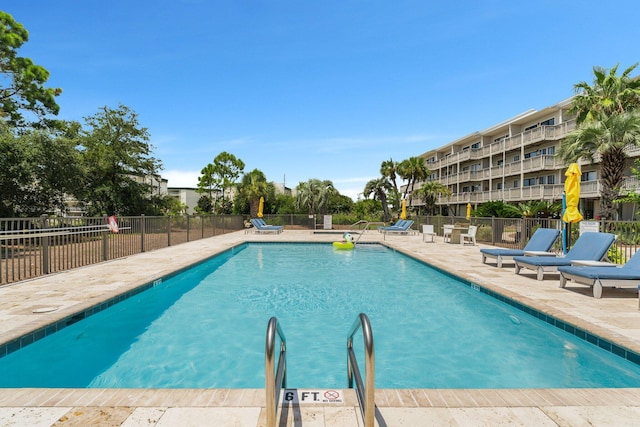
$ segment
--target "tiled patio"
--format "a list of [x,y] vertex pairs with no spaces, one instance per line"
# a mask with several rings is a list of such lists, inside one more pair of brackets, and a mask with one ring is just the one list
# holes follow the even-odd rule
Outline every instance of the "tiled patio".
[[[264,389],[0,389],[0,425],[29,426],[202,426],[265,426]],[[409,390],[376,390],[377,421],[380,426],[629,426],[640,425],[640,389],[605,389]],[[29,333],[245,241],[333,241],[340,235],[287,230],[280,235],[258,235],[239,232],[185,244],[0,288],[0,344],[21,339],[29,341]],[[532,274],[515,275],[510,265],[502,269],[481,263],[478,247],[444,244],[440,238],[434,243],[424,243],[420,235],[386,237],[376,232],[367,232],[361,241],[382,241],[389,246],[499,293],[636,352],[640,354],[640,315],[637,292],[633,290],[605,290],[602,299],[593,299],[587,287],[559,288],[556,274],[539,283]],[[281,426],[363,426],[353,390],[342,390],[343,402],[322,405],[305,403],[286,407]]]

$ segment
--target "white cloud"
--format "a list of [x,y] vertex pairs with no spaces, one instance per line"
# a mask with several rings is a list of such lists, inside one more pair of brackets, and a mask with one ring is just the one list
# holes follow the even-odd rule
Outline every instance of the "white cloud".
[[200,175],[199,171],[171,170],[167,170],[162,173],[162,177],[168,180],[168,187],[189,187],[193,188],[197,187],[198,182],[198,178]]

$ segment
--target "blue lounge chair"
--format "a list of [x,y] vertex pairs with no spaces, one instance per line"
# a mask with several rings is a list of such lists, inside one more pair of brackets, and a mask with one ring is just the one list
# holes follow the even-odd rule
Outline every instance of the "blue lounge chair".
[[407,234],[415,230],[410,229],[414,222],[413,220],[400,220],[395,226],[382,227],[379,230],[383,233],[394,233]]
[[283,226],[267,225],[263,219],[259,218],[255,218],[250,220],[254,227],[256,232],[261,233],[279,233],[283,231]]
[[571,249],[564,257],[544,256],[517,256],[513,258],[516,265],[514,273],[518,274],[522,268],[537,271],[537,279],[542,281],[545,272],[556,272],[560,266],[570,266],[572,261],[580,260],[591,261],[600,261],[605,257],[609,248],[615,240],[615,235],[609,233],[589,232],[583,232]]
[[511,249],[501,248],[481,249],[482,262],[486,263],[487,258],[496,259],[497,267],[500,268],[505,260],[513,260],[513,257],[518,256],[525,256],[525,252],[539,251],[542,252],[548,252],[559,235],[559,230],[544,228],[539,228],[534,233],[524,248],[525,249]]
[[621,267],[614,264],[603,264],[596,266],[566,266],[557,268],[560,273],[560,287],[564,288],[568,280],[572,280],[577,283],[593,287],[593,296],[601,299],[603,287],[610,287],[614,288],[631,287],[635,289],[640,283],[640,251],[637,252]]
[[401,229],[408,220],[402,220],[402,219],[397,221],[394,225],[378,227],[378,232],[383,232],[387,230],[394,230]]

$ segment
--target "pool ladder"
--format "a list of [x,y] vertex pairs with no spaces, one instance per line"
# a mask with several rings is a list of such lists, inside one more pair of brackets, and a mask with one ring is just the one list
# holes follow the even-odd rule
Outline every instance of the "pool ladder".
[[[374,427],[375,411],[375,403],[374,399],[375,393],[375,360],[373,336],[370,322],[366,314],[360,313],[351,327],[347,340],[347,361],[348,387],[353,389],[355,381],[356,392],[364,423],[364,427]],[[265,351],[265,382],[267,427],[277,427],[277,411],[281,390],[286,388],[286,339],[276,317],[272,317],[268,322],[267,329]],[[365,364],[365,380],[363,383],[361,373],[358,365],[353,347],[353,337],[361,328],[364,342]],[[275,364],[275,352],[276,342],[279,337],[280,343],[280,351],[277,368]]]
[[359,220],[359,221],[355,223],[350,226],[349,231],[353,230],[355,226],[362,224],[366,224],[365,226],[358,235],[358,236],[354,242],[354,246],[357,243],[365,232],[368,231],[370,225],[385,225],[385,223],[383,222],[371,222],[364,220]]

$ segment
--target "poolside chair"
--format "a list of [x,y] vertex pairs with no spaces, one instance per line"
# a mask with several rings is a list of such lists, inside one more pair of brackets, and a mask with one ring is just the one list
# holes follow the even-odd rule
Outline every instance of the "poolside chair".
[[267,225],[262,218],[250,219],[250,222],[253,224],[255,232],[262,233],[281,233],[283,230],[283,226]]
[[390,226],[386,227],[381,231],[384,233],[392,233],[405,234],[414,233],[415,231],[411,229],[412,224],[413,226],[414,221],[412,220],[405,220],[404,223],[403,222],[401,226]]
[[470,225],[467,233],[464,233],[460,234],[460,243],[461,245],[465,245],[466,243],[470,243],[474,245],[475,247],[476,243],[476,238],[477,226],[474,226]]
[[570,266],[573,261],[583,260],[586,261],[600,261],[605,257],[609,248],[615,240],[615,235],[609,233],[591,232],[584,232],[580,236],[571,249],[564,257],[546,256],[517,256],[513,258],[516,264],[515,273],[518,274],[522,268],[533,270],[537,272],[537,280],[542,280],[545,272],[556,272],[560,266]]
[[448,224],[447,224],[443,226],[443,236],[444,242],[451,242],[453,229],[454,229],[454,225]]
[[539,252],[548,252],[559,235],[559,230],[543,228],[538,228],[523,249],[490,248],[480,249],[482,257],[482,263],[486,263],[487,258],[496,259],[497,267],[500,268],[505,260],[512,260],[514,256],[524,256],[526,252],[530,252],[534,251]]
[[400,228],[400,229],[409,221],[400,219],[395,224],[388,226],[384,226],[378,227],[378,231],[380,232],[384,232],[386,230],[395,230]]
[[560,277],[560,281],[559,286],[563,289],[566,285],[568,280],[572,280],[576,283],[593,287],[593,296],[601,299],[603,287],[620,288],[627,287],[636,288],[640,283],[640,251],[634,254],[622,267],[612,263],[594,263],[594,266],[582,265],[576,265],[559,267]]
[[436,234],[434,230],[434,226],[431,224],[423,224],[423,242],[427,242],[427,238],[429,238],[431,242],[435,242],[435,238]]

